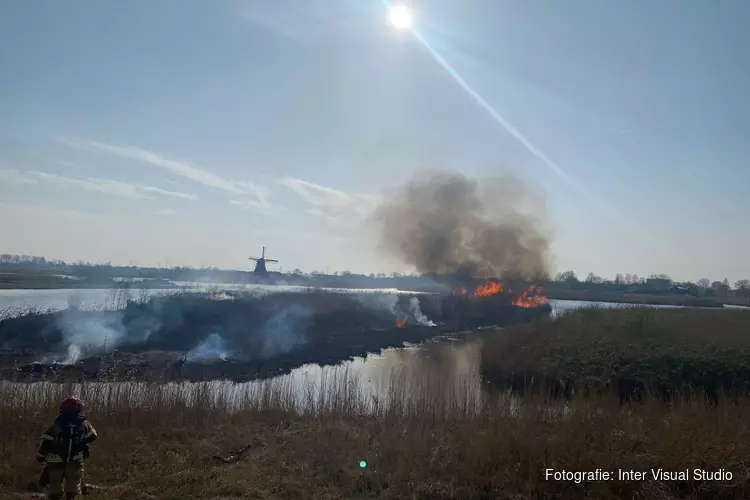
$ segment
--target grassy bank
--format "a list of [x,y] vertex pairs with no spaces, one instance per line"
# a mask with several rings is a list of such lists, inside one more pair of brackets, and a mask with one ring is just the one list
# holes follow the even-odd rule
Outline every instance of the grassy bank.
[[482,373],[497,386],[510,387],[520,392],[530,389],[554,390],[569,395],[576,390],[612,388],[628,398],[650,389],[664,395],[680,391],[689,392],[701,390],[714,400],[721,391],[737,395],[748,395],[750,377],[750,312],[741,310],[662,309],[635,307],[618,309],[591,308],[571,311],[555,321],[545,321],[509,330],[486,341],[482,355]]
[[[573,399],[564,413],[560,404],[527,396],[519,405],[509,405],[507,398],[449,400],[443,388],[426,383],[418,391],[404,391],[402,382],[395,383],[389,397],[374,403],[352,389],[352,381],[340,380],[311,396],[307,412],[292,411],[284,388],[269,384],[250,397],[242,399],[235,412],[228,412],[226,401],[216,400],[207,388],[168,394],[163,385],[98,391],[91,385],[75,390],[89,401],[90,417],[101,434],[88,464],[86,481],[100,486],[86,497],[95,500],[195,499],[222,500],[233,498],[282,499],[415,499],[462,500],[556,498],[658,498],[731,499],[750,495],[746,463],[750,448],[749,404],[706,406],[694,400],[670,409],[656,401],[623,408],[615,398],[602,396],[595,400]],[[32,460],[41,430],[55,417],[55,405],[69,390],[57,385],[15,387],[0,384],[4,402],[0,415],[4,435],[0,443],[0,498],[21,498],[20,492],[40,471]],[[663,470],[723,469],[734,474],[730,482],[680,481],[659,482],[650,478],[640,481],[559,482],[544,480],[547,468],[572,471]]]

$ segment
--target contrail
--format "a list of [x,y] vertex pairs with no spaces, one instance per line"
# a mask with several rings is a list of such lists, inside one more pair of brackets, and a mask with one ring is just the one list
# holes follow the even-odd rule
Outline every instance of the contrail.
[[[465,80],[451,65],[448,61],[433,48],[413,25],[408,29],[433,58],[454,80],[467,94],[471,97],[501,126],[512,136],[522,144],[525,148],[591,204],[611,220],[617,223],[634,238],[643,242],[648,242],[651,247],[652,253],[660,253],[674,263],[675,259],[682,261],[681,257],[675,255],[671,250],[661,245],[656,245],[654,237],[629,223],[589,193],[587,189],[569,175],[555,162],[533,143],[529,139],[498,112],[475,90]],[[387,9],[392,5],[392,0],[382,0]]]
[[437,63],[452,77],[467,94],[471,97],[499,124],[512,136],[522,144],[530,152],[591,203],[604,211],[610,211],[594,198],[586,189],[567,174],[563,169],[536,146],[522,133],[498,112],[475,90],[465,80],[425,39],[413,26],[411,31],[416,39],[420,42]]
[[[475,90],[465,80],[451,65],[448,61],[437,52],[418,31],[414,26],[410,26],[409,30],[433,58],[453,79],[473,99],[500,125],[512,136],[521,143],[524,147],[590,203],[606,214],[612,219],[616,220],[623,226],[633,233],[638,233],[630,225],[615,214],[590,194],[586,188],[570,176],[566,172],[497,111]],[[390,0],[383,0],[383,4],[389,9],[394,3]]]

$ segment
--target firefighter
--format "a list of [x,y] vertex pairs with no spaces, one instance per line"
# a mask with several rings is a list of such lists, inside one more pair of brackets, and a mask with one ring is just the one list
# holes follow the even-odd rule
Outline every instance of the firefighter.
[[84,470],[84,460],[89,454],[89,444],[97,438],[97,432],[84,415],[82,401],[75,397],[67,397],[60,405],[60,413],[53,424],[43,434],[36,461],[47,464],[45,470],[48,481],[48,496],[50,500],[62,500],[64,495],[65,500],[75,500],[81,492],[81,483]]

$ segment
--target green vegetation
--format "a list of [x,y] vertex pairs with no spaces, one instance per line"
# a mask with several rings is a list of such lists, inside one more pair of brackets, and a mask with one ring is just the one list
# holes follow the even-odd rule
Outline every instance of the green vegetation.
[[680,391],[684,392],[703,391],[713,400],[720,391],[738,395],[747,395],[750,379],[750,312],[741,310],[661,309],[634,307],[615,309],[591,308],[571,311],[555,321],[544,321],[510,330],[487,340],[482,355],[482,373],[497,386],[509,386],[518,391],[546,389],[569,395],[576,390],[616,388],[622,397],[637,397],[649,389],[665,396]]

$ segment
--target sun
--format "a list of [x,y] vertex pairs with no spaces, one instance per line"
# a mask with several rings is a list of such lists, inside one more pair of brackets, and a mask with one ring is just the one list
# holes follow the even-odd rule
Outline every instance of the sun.
[[389,8],[389,19],[391,24],[398,29],[406,29],[411,27],[413,20],[412,13],[408,7],[404,5],[394,5]]

